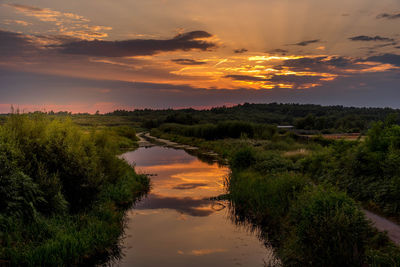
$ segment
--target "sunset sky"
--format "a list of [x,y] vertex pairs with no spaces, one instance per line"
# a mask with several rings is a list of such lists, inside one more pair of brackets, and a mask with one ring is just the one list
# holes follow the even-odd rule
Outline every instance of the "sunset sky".
[[283,102],[354,106],[400,107],[400,2],[396,0],[250,0],[246,1],[230,0],[111,0],[60,1],[50,0],[12,1],[0,0],[0,113],[9,112],[11,105],[25,111],[40,110],[66,110],[74,112],[107,112],[117,109],[156,108],[179,108],[186,107],[203,108],[248,102],[253,103]]

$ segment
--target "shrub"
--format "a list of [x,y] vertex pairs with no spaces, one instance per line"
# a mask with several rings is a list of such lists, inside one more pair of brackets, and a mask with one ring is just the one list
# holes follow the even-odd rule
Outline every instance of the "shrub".
[[31,178],[21,172],[16,172],[10,175],[4,175],[0,177],[0,214],[17,218],[18,219],[22,219],[27,222],[29,222],[35,218],[37,214],[37,207],[41,202],[45,202],[44,198],[42,197],[42,193],[37,185],[33,182]]
[[294,169],[294,165],[292,161],[290,159],[282,157],[278,152],[268,151],[257,155],[257,161],[254,165],[253,168],[258,171],[265,174],[267,173],[274,172],[284,172],[289,171]]
[[291,226],[288,237],[282,252],[283,258],[287,265],[296,266],[300,265],[319,266],[361,266],[363,262],[365,249],[365,243],[368,237],[369,231],[369,226],[359,206],[350,198],[345,193],[339,192],[332,188],[319,186],[311,188],[301,195],[289,214],[289,223]]
[[250,167],[255,161],[255,155],[253,150],[249,147],[244,147],[240,149],[235,153],[230,161],[230,164],[232,168],[243,169]]
[[119,152],[118,131],[127,139],[134,137],[134,131],[123,127],[117,131],[95,130],[88,132],[82,131],[67,118],[53,119],[43,114],[24,115],[12,114],[4,125],[0,126],[0,262],[14,266],[58,266],[83,264],[91,256],[105,253],[117,242],[122,230],[124,208],[128,207],[149,185],[147,177],[137,175],[128,164],[115,156]]

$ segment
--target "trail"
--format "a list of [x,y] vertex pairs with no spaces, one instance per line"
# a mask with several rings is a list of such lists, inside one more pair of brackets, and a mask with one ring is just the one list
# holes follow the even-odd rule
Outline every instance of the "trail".
[[380,231],[386,231],[390,240],[392,240],[396,245],[400,245],[400,226],[393,222],[389,220],[371,212],[366,210],[363,210],[367,218],[372,221],[373,225]]

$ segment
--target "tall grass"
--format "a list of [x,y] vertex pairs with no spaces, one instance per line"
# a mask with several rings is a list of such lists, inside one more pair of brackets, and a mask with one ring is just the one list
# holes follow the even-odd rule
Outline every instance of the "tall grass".
[[99,130],[83,131],[67,118],[51,118],[43,114],[24,115],[12,114],[0,130],[0,259],[8,265],[15,266],[67,266],[83,263],[94,256],[108,251],[110,247],[115,246],[122,231],[124,209],[134,202],[139,195],[148,188],[148,177],[137,175],[127,163],[115,156],[121,150],[119,139],[128,138],[134,142],[135,132],[126,128],[120,128],[111,132],[110,130]]
[[237,138],[244,137],[262,139],[270,139],[277,133],[277,129],[273,126],[239,121],[227,121],[223,122],[220,122],[216,124],[183,125],[179,124],[174,124],[168,123],[161,125],[159,129],[163,132],[167,133],[171,133],[180,135],[190,137],[202,138],[206,140],[214,140],[226,138]]

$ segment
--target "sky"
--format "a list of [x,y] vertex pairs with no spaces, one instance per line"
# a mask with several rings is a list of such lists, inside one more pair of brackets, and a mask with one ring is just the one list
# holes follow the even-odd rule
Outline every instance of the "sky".
[[232,0],[120,0],[116,1],[104,0],[67,1],[51,0],[0,0],[0,113],[9,112],[12,105],[22,111],[40,111],[108,112],[118,109],[167,108],[182,108],[191,107],[199,109],[225,105],[230,106],[242,103],[310,103],[328,105],[389,107],[400,108],[400,31],[400,2],[396,0],[250,0],[246,1]]

